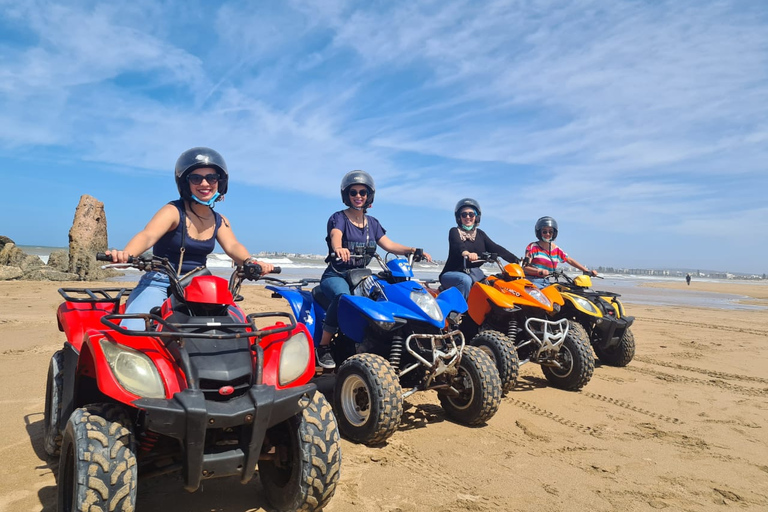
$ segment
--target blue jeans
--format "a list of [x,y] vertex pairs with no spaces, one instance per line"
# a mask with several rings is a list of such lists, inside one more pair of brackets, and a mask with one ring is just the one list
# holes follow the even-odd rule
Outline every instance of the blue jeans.
[[450,271],[444,273],[440,278],[441,285],[445,289],[452,287],[456,287],[462,294],[465,300],[468,298],[469,293],[474,281],[469,275],[464,272],[458,271]]
[[337,272],[329,266],[321,276],[320,289],[332,301],[326,312],[323,328],[325,332],[335,333],[338,329],[338,305],[341,295],[351,293],[350,287],[346,280],[346,272]]
[[549,286],[552,284],[548,278],[540,277],[528,277],[529,280],[536,286],[541,289]]
[[[170,284],[169,278],[166,274],[159,272],[147,272],[140,279],[138,284],[131,293],[126,303],[125,313],[149,313],[152,308],[161,305],[168,298],[168,288]],[[130,330],[145,330],[145,321],[138,319],[127,319],[121,321],[120,326]]]

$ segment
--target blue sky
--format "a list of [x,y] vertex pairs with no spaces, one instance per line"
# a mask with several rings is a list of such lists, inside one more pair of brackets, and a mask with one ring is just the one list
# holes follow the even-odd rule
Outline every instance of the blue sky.
[[550,214],[560,222],[559,245],[587,266],[676,267],[767,273],[768,200],[768,3],[759,1],[588,1],[256,1],[134,0],[129,2],[0,0],[0,148],[6,197],[0,232],[23,245],[66,246],[76,204],[83,193],[105,203],[111,247],[122,247],[164,203],[177,197],[171,169],[182,150],[199,145],[214,147],[226,157],[231,172],[230,192],[217,209],[229,217],[239,239],[252,251],[324,252],[325,220],[341,206],[338,183],[348,170],[368,170],[377,182],[376,202],[370,213],[380,220],[393,240],[445,257],[454,204],[465,195],[478,199],[483,207],[482,227],[496,241],[519,255],[532,239],[535,219]]

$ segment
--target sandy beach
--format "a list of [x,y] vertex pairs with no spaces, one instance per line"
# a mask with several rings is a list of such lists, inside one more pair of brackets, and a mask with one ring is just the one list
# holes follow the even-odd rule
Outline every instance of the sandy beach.
[[[651,511],[768,510],[768,310],[721,310],[627,304],[627,311],[635,317],[636,358],[625,369],[598,365],[591,382],[579,393],[550,389],[538,367],[524,365],[517,387],[504,398],[497,414],[485,426],[470,429],[446,420],[435,393],[418,393],[407,398],[404,422],[385,446],[373,448],[342,441],[343,458],[340,482],[327,512],[377,511],[400,512],[433,511]],[[57,462],[47,459],[41,442],[46,373],[49,357],[65,342],[55,319],[59,286],[83,287],[82,283],[0,282],[0,419],[0,512],[55,511]],[[177,476],[139,482],[138,511],[245,512],[268,510],[257,482],[243,486],[232,480],[210,480],[195,494],[185,493]],[[707,292],[728,293],[749,297],[752,304],[768,306],[768,285],[695,282],[689,288],[683,283],[652,284]],[[247,312],[284,309],[283,304],[258,285],[243,288]]]

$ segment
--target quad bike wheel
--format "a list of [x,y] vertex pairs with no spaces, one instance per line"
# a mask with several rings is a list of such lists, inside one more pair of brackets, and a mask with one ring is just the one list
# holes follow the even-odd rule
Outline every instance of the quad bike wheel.
[[557,360],[562,367],[546,366],[542,365],[542,371],[551,385],[560,389],[572,391],[577,391],[583,388],[590,380],[594,371],[594,358],[586,331],[580,324],[569,320],[569,329],[557,356]]
[[62,437],[61,432],[58,427],[62,404],[63,373],[62,372],[64,355],[63,357],[63,351],[59,350],[53,354],[50,360],[46,384],[46,390],[44,410],[43,431],[44,448],[47,454],[52,457],[57,457],[60,452]]
[[451,383],[453,388],[458,391],[458,395],[444,391],[440,391],[438,396],[447,416],[460,423],[471,426],[482,425],[496,413],[500,405],[502,390],[498,372],[491,358],[480,348],[473,346],[465,346],[462,355],[457,374]]
[[629,328],[627,328],[619,342],[616,346],[606,349],[602,349],[595,345],[594,348],[595,353],[601,362],[611,366],[624,367],[632,360],[635,354],[635,342],[633,334]]
[[489,356],[497,368],[501,382],[502,388],[502,394],[505,394],[513,388],[518,378],[519,366],[519,360],[515,346],[505,335],[498,331],[492,330],[484,330],[471,339],[471,345],[478,347]]
[[340,441],[336,421],[331,407],[320,392],[315,392],[312,402],[299,414],[271,428],[267,434],[269,441],[276,446],[276,458],[259,462],[259,474],[267,499],[271,505],[280,511],[320,511],[329,501],[333,495],[339,478],[341,461]]
[[395,371],[385,359],[375,354],[365,353],[352,355],[338,369],[334,393],[335,411],[341,434],[353,441],[371,445],[380,444],[390,437],[398,427],[403,413],[403,404],[402,389]]
[[130,428],[130,421],[121,406],[113,404],[94,404],[75,410],[70,417],[63,434],[58,479],[58,512],[75,512],[101,510],[106,511],[131,511],[135,509],[137,485],[136,445],[134,435]]

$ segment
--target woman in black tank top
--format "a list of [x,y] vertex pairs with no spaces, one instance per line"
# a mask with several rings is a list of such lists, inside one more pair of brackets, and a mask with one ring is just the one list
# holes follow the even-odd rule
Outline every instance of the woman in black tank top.
[[[200,266],[205,266],[206,257],[213,252],[217,241],[225,253],[239,265],[250,259],[250,252],[236,239],[228,219],[213,210],[214,204],[224,198],[228,187],[228,173],[225,161],[219,153],[209,148],[196,147],[182,153],[175,165],[175,177],[180,199],[166,204],[154,215],[145,228],[133,237],[122,251],[107,251],[115,262],[126,262],[130,256],[138,256],[152,248],[155,255],[168,258],[180,275]],[[146,272],[126,303],[126,313],[137,313],[148,312],[166,299],[169,284],[167,276],[158,272]],[[123,322],[124,326],[131,329],[143,329],[143,320],[128,320]],[[271,264],[257,261],[265,274],[274,269]]]

